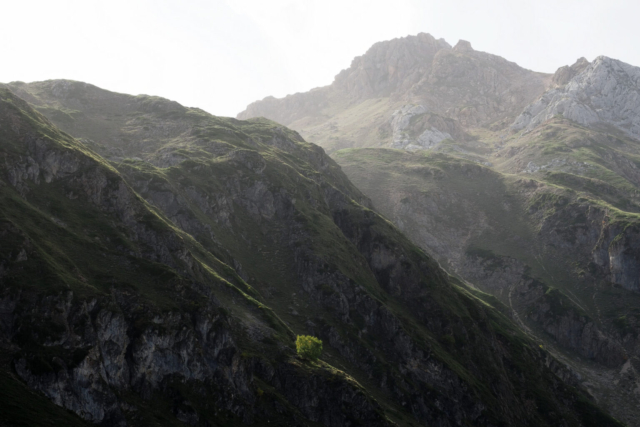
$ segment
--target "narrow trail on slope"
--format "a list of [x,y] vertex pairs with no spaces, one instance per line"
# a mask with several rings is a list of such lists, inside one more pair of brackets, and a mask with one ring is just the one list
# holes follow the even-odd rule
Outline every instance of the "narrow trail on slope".
[[514,284],[510,286],[508,295],[509,305],[513,316],[516,321],[526,334],[531,337],[535,341],[541,341],[522,320],[519,315],[517,311],[514,307],[512,300],[512,294],[517,285]]
[[569,295],[568,295],[572,302],[575,304],[584,311],[588,313],[588,311],[579,303],[579,299],[578,298],[571,290],[567,289],[565,289],[566,291]]
[[[569,289],[564,286],[562,290],[565,294],[572,302],[586,313],[590,312],[586,308],[581,304],[579,298]],[[548,274],[550,278],[553,283],[558,283],[557,279],[556,279],[552,273],[547,270],[542,260],[542,257],[539,252],[538,254],[534,256],[534,257],[542,269]]]

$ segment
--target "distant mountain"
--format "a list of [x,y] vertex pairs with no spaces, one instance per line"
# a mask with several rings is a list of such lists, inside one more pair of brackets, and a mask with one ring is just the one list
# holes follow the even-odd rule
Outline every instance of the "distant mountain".
[[561,84],[556,88],[550,90],[524,110],[512,125],[512,129],[517,130],[525,129],[530,131],[542,123],[560,114],[565,118],[589,127],[606,126],[613,126],[631,137],[640,138],[640,68],[601,55],[590,64],[583,58],[571,67],[562,67],[553,79]]
[[[253,103],[237,116],[242,119],[263,116],[291,127],[331,152],[339,148],[381,146],[403,148],[413,144],[417,148],[428,148],[446,139],[470,139],[462,130],[480,127],[496,130],[507,128],[524,108],[543,93],[550,86],[552,76],[527,70],[498,56],[473,50],[469,42],[461,41],[453,48],[442,39],[438,40],[428,34],[421,34],[374,44],[363,56],[355,58],[349,68],[339,73],[331,85],[279,99],[270,97]],[[414,123],[419,122],[418,126],[407,126],[403,121]]]
[[[424,425],[621,426],[597,406],[575,376],[510,319],[505,305],[451,276],[371,207],[371,203],[319,147],[303,140],[297,133],[271,121],[221,118],[157,97],[114,94],[81,82],[52,81],[29,84],[14,83],[0,89],[0,368],[3,398],[0,402],[1,425],[82,425],[85,421],[106,426],[145,425],[242,425],[411,426]],[[294,340],[299,333],[320,336],[326,348],[316,363],[296,356]]]

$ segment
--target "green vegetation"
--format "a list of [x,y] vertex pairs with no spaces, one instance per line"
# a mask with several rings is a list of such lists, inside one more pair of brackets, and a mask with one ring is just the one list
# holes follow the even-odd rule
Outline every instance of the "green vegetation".
[[[165,380],[150,401],[131,391],[122,391],[118,397],[138,408],[141,423],[176,424],[175,411],[197,409],[203,423],[229,425],[240,422],[238,416],[217,406],[260,405],[260,413],[273,409],[304,421],[305,402],[287,397],[273,374],[326,388],[324,399],[336,390],[351,390],[360,402],[376,402],[376,413],[400,425],[419,425],[413,408],[423,408],[425,416],[449,420],[450,414],[434,402],[459,400],[469,407],[485,407],[482,417],[485,424],[504,425],[506,406],[520,409],[522,402],[533,402],[527,417],[539,425],[554,425],[560,417],[572,424],[581,416],[572,405],[581,396],[547,370],[535,343],[506,316],[507,308],[495,298],[471,288],[446,273],[391,223],[371,209],[368,201],[343,174],[339,166],[298,134],[266,119],[243,121],[213,117],[156,97],[107,97],[90,115],[70,113],[77,136],[86,138],[87,144],[77,142],[16,99],[8,100],[23,126],[35,127],[46,148],[60,158],[78,160],[82,167],[70,167],[49,181],[26,179],[20,191],[7,181],[0,186],[0,254],[7,260],[6,292],[26,293],[41,305],[72,290],[72,304],[96,301],[100,308],[124,314],[132,339],[150,332],[163,336],[167,327],[156,319],[180,317],[179,324],[171,326],[204,340],[192,325],[207,312],[213,328],[206,337],[222,344],[219,362],[250,378],[249,393],[242,400],[220,402],[214,396],[230,399],[228,390],[216,390],[216,382],[185,381],[178,373]],[[496,263],[496,271],[512,260],[504,257],[522,250],[521,242],[511,239],[516,229],[521,239],[537,230],[517,215],[524,210],[516,178],[505,177],[476,162],[437,153],[435,155],[396,151],[354,150],[379,171],[372,186],[398,177],[413,187],[398,198],[407,210],[420,201],[474,195],[483,211],[501,215],[495,239],[468,232],[475,243],[470,253]],[[53,307],[50,316],[24,316],[16,338],[28,366],[37,373],[55,373],[62,363],[76,367],[86,356],[57,342],[66,332]],[[60,107],[45,84],[33,85],[34,96],[48,108],[39,108],[54,122]],[[27,149],[8,125],[2,147],[17,165]],[[469,213],[446,204],[437,214],[437,223],[465,222]],[[311,333],[335,344],[324,349],[323,361],[318,360],[323,342],[311,335],[299,335],[295,342],[300,355],[314,364],[294,357],[293,340],[298,334]],[[379,385],[392,380],[393,394]],[[339,408],[345,414],[354,414],[347,404]]]
[[321,340],[314,336],[298,335],[296,341],[296,347],[298,355],[302,357],[312,361],[316,361],[320,356],[323,349],[323,345]]
[[[507,312],[516,312],[522,322],[554,351],[561,351],[564,357],[581,364],[574,351],[566,349],[531,320],[528,304],[535,301],[545,308],[539,322],[554,322],[571,315],[575,322],[591,322],[603,331],[614,331],[613,336],[631,334],[633,329],[622,314],[630,312],[640,301],[640,296],[618,288],[613,288],[593,259],[599,238],[614,245],[635,234],[640,222],[640,185],[636,171],[640,150],[637,142],[619,134],[587,129],[561,117],[557,117],[532,132],[516,135],[498,134],[485,130],[476,132],[477,141],[444,143],[435,150],[411,153],[371,148],[340,150],[332,155],[351,179],[386,217],[394,220],[413,241],[439,259],[441,264],[456,271],[479,288],[491,293],[504,305]],[[619,390],[611,383],[611,389],[603,389],[598,396],[613,405]],[[438,340],[447,349],[457,345],[459,340],[455,334],[446,334]]]

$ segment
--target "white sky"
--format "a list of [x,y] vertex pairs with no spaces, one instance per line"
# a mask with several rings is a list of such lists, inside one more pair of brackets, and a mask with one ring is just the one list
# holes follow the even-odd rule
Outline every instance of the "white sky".
[[282,96],[329,84],[340,70],[347,68],[354,57],[362,54],[375,42],[425,31],[454,45],[460,39],[469,40],[475,49],[493,53],[533,70],[550,72],[583,56],[590,60],[599,55],[607,55],[640,66],[639,0],[384,0],[101,0],[0,0],[0,82],[21,81],[25,82],[62,78],[88,82],[109,90],[126,93],[158,95],[220,115],[234,116],[251,102],[269,95]]

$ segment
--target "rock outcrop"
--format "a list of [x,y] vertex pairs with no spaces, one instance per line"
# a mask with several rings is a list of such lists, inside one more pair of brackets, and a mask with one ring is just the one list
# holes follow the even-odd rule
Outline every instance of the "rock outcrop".
[[[421,105],[407,105],[394,112],[392,116],[391,125],[393,136],[392,148],[404,149],[411,150],[432,148],[441,142],[446,139],[452,139],[452,135],[445,131],[444,132],[433,126],[427,128],[416,132],[415,122],[423,118],[427,113],[427,109]],[[455,127],[455,121],[451,120],[450,123]],[[441,123],[440,128],[447,129]]]
[[618,285],[628,290],[640,293],[640,232],[636,224],[615,223],[603,228],[599,241],[593,250],[593,259],[596,264],[602,268],[609,279],[613,284]]
[[552,80],[552,84],[556,86],[563,86],[590,65],[590,62],[585,58],[581,56],[573,65],[560,67],[554,74]]
[[444,39],[436,39],[429,34],[421,33],[416,36],[412,36],[376,43],[363,55],[355,58],[348,69],[342,71],[336,76],[333,85],[335,91],[345,95],[351,100],[358,101],[366,99],[392,96],[402,97],[431,71],[433,61],[439,51],[452,48]]
[[620,131],[634,138],[640,138],[640,68],[601,55],[587,66],[584,60],[580,60],[570,68],[559,69],[554,80],[560,86],[550,90],[524,110],[513,123],[512,129],[529,131],[544,122],[560,114],[567,118],[583,125],[592,127],[605,126],[614,126]]

